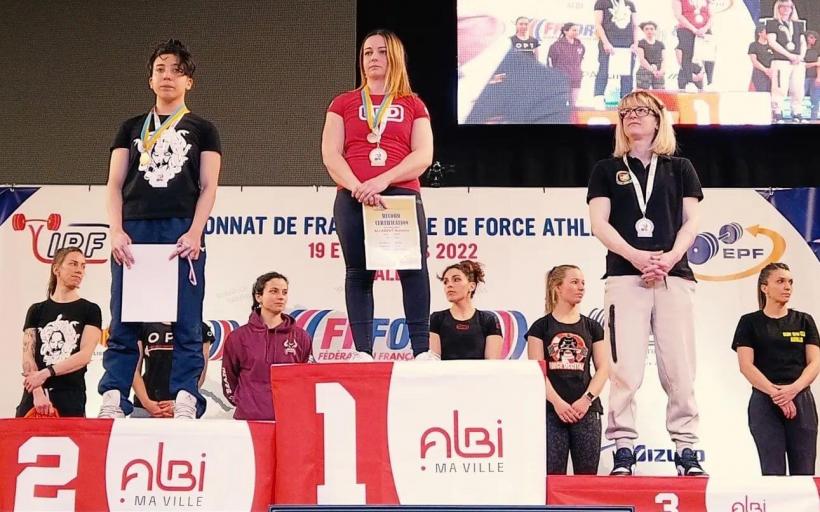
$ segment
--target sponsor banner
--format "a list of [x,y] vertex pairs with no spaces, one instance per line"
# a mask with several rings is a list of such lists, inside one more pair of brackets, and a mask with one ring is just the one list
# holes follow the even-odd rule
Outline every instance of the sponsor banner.
[[[545,503],[546,448],[544,366],[529,361],[450,361],[438,363],[386,363],[272,367],[273,400],[277,414],[277,487],[275,493],[277,503],[334,504],[487,504],[532,505]],[[299,482],[285,476],[299,474]]]
[[264,510],[272,501],[274,462],[274,423],[228,421],[188,422],[181,420],[160,421],[57,419],[19,420],[4,419],[0,424],[0,510],[102,510],[119,511],[164,510],[217,511]]
[[[820,268],[815,252],[817,236],[816,189],[782,190],[706,189],[698,235],[688,254],[699,280],[695,299],[697,368],[696,392],[700,413],[700,443],[696,446],[709,474],[759,473],[757,454],[748,430],[746,409],[751,387],[738,371],[736,354],[729,347],[739,316],[756,309],[755,284],[760,267],[775,259],[790,264],[796,281],[790,305],[820,318],[820,288],[812,283]],[[209,401],[205,418],[230,418],[233,410],[223,396],[219,376],[226,335],[246,321],[251,305],[250,288],[257,276],[274,269],[290,279],[289,310],[312,337],[315,358],[321,363],[347,362],[354,348],[345,312],[344,265],[332,215],[335,188],[222,187],[207,227],[207,259],[204,319],[213,327],[217,340],[212,348],[203,393]],[[478,287],[474,300],[478,308],[495,312],[503,329],[505,354],[508,359],[526,358],[526,330],[543,313],[545,272],[564,262],[579,265],[586,276],[586,296],[580,310],[597,321],[603,321],[603,281],[605,249],[591,234],[584,189],[445,189],[423,190],[429,237],[428,260],[433,311],[449,307],[437,276],[448,264],[463,259],[477,259],[485,265],[487,282]],[[5,291],[0,300],[0,368],[0,386],[8,391],[0,396],[0,416],[11,416],[19,400],[21,384],[19,355],[22,326],[28,306],[44,299],[50,259],[56,249],[70,243],[82,247],[89,261],[81,294],[101,306],[107,327],[110,283],[108,232],[106,227],[104,187],[51,186],[16,189],[14,194],[0,194],[0,269]],[[653,343],[651,339],[644,382],[637,395],[639,444],[645,448],[637,472],[642,475],[674,475],[674,465],[664,456],[673,446],[665,429],[666,396],[658,379]],[[386,270],[376,272],[374,336],[376,361],[388,362],[412,358],[397,272]],[[102,346],[95,353],[86,375],[89,416],[96,414],[101,401],[95,390],[102,372]],[[611,445],[603,440],[600,473],[607,474],[612,466]],[[606,408],[607,391],[601,397]]]
[[548,505],[616,505],[633,506],[636,512],[681,511],[731,512],[762,512],[771,511],[806,512],[820,510],[820,497],[817,492],[820,479],[809,477],[762,477],[750,478],[706,477],[701,478],[623,477],[551,476],[548,480]]

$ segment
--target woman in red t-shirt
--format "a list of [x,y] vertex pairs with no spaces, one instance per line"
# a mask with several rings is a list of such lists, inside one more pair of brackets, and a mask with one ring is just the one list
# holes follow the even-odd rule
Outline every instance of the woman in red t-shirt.
[[395,34],[386,30],[377,30],[366,36],[359,52],[360,87],[335,97],[328,109],[322,137],[322,155],[325,166],[338,187],[334,208],[334,217],[346,267],[345,293],[348,318],[357,352],[351,360],[360,361],[372,360],[373,340],[373,283],[375,271],[366,269],[362,207],[384,207],[384,196],[413,195],[415,199],[420,236],[421,268],[414,270],[399,270],[406,320],[414,355],[429,359],[429,326],[430,292],[426,258],[427,246],[426,221],[420,194],[419,176],[432,164],[433,139],[429,115],[424,104],[411,90],[407,73],[403,45]]
[[[687,84],[692,81],[694,51],[696,38],[704,38],[707,34],[711,34],[712,17],[711,8],[711,0],[672,0],[673,12],[678,23],[677,32],[679,43],[678,47],[682,53],[681,66],[678,76],[678,83],[679,89],[684,90]],[[708,85],[712,83],[714,72],[714,61],[704,61],[702,66],[706,72]]]

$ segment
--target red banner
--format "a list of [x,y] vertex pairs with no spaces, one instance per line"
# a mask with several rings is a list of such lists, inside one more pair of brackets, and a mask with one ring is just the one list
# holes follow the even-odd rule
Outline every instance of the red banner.
[[225,510],[265,510],[272,501],[274,462],[274,424],[261,422],[213,421],[61,419],[1,419],[0,424],[0,510],[193,510],[202,511]]
[[432,364],[416,362],[352,364],[329,364],[306,366],[274,366],[271,371],[274,406],[277,416],[277,468],[275,496],[276,504],[495,504],[516,505],[544,503],[545,449],[544,373],[539,363],[527,361],[450,361]]

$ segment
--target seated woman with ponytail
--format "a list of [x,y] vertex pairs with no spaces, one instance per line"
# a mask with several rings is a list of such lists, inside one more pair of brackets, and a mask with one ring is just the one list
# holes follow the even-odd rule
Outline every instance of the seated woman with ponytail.
[[478,310],[473,306],[472,299],[479,283],[484,283],[484,272],[480,263],[469,260],[465,260],[448,266],[439,278],[442,282],[447,299],[451,304],[450,309],[434,312],[430,319],[430,351],[445,360],[462,359],[501,359],[503,346],[502,333],[497,317],[491,312]]
[[274,415],[270,377],[270,367],[274,364],[307,363],[312,361],[311,351],[312,343],[310,336],[301,328],[295,325],[294,318],[284,313],[288,297],[288,279],[277,272],[269,272],[257,278],[252,289],[252,311],[246,324],[231,332],[225,342],[222,364],[223,395],[236,407],[233,418],[243,420],[274,420]]

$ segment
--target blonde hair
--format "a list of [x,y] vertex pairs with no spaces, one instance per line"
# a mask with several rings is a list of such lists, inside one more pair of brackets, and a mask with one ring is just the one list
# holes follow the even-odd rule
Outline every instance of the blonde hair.
[[800,19],[797,12],[797,8],[793,1],[794,0],[776,0],[773,6],[773,18],[776,20],[780,19],[779,12],[779,7],[784,4],[789,3],[792,5],[792,13],[789,21],[796,21]]
[[562,283],[565,278],[568,271],[573,269],[580,270],[580,268],[575,265],[565,264],[553,267],[546,275],[546,287],[545,310],[547,314],[551,313],[554,309],[558,301],[558,296],[557,289]]
[[391,31],[383,29],[377,29],[367,34],[364,38],[359,50],[359,60],[360,86],[355,90],[360,90],[367,86],[367,78],[364,67],[364,45],[368,38],[378,35],[385,39],[387,51],[387,68],[385,84],[385,95],[393,94],[397,98],[412,95],[414,94],[411,88],[406,66],[406,55],[404,47],[397,35]]
[[[652,143],[651,149],[655,154],[670,156],[676,152],[677,146],[674,130],[667,118],[665,105],[654,95],[645,91],[635,91],[623,97],[618,105],[618,109],[640,106],[648,107],[656,118],[658,122],[658,128]],[[614,157],[621,157],[629,152],[631,148],[629,140],[624,130],[623,121],[619,115],[617,120],[615,134],[615,149],[613,153]]]

